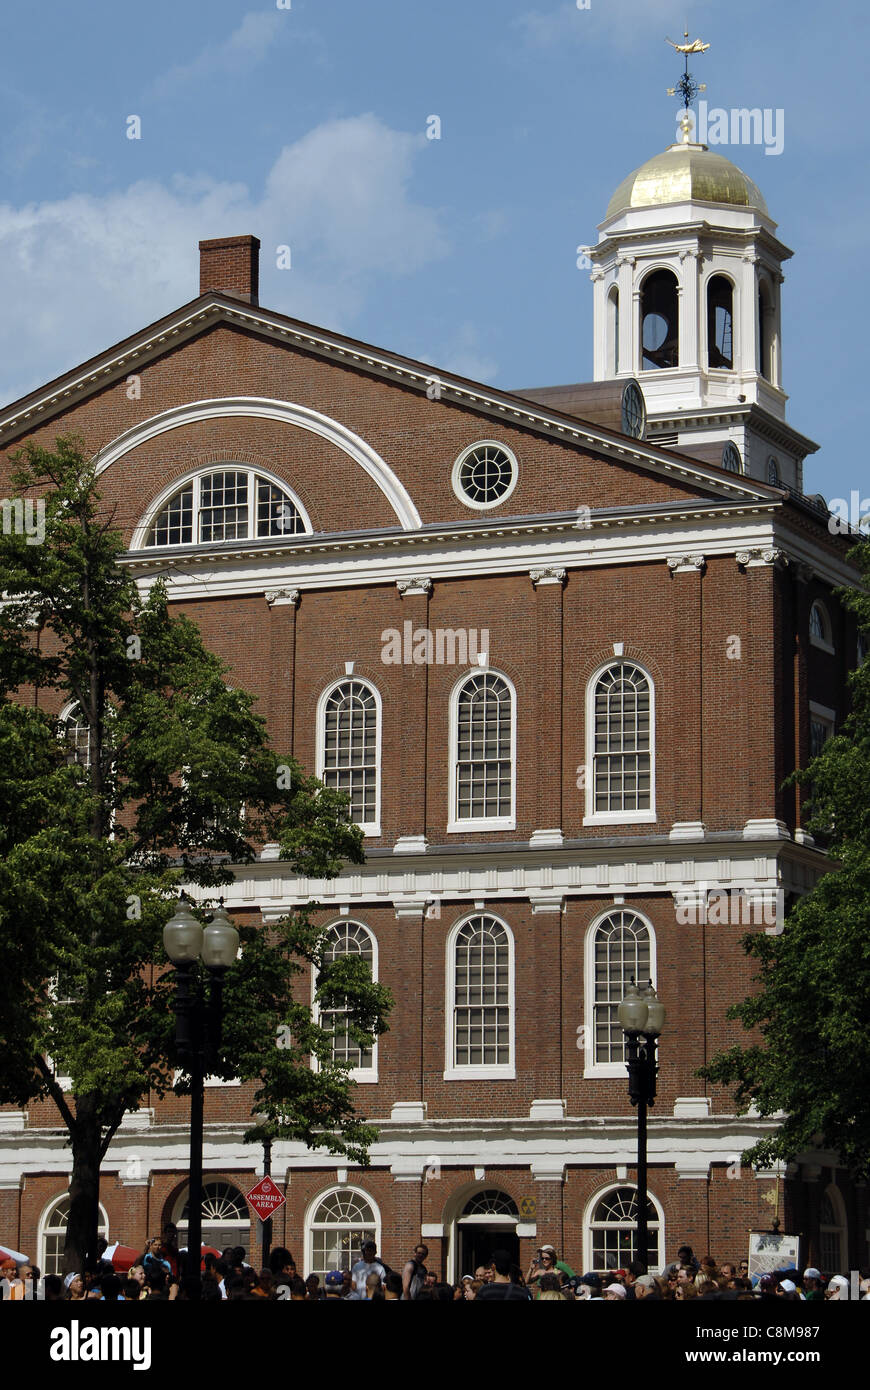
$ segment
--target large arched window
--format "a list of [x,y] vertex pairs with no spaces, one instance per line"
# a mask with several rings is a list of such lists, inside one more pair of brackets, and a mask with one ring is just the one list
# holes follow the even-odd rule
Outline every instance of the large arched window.
[[655,783],[654,750],[655,741],[654,690],[651,678],[638,664],[628,661],[619,661],[607,665],[593,676],[587,690],[586,822],[650,822],[655,820]]
[[67,749],[67,761],[71,764],[76,764],[84,769],[89,769],[91,761],[91,735],[90,728],[83,715],[80,705],[76,702],[67,706],[62,712],[58,721],[59,734]]
[[362,1256],[362,1247],[365,1240],[372,1239],[380,1249],[380,1217],[376,1207],[367,1194],[357,1189],[341,1188],[320,1196],[311,1207],[306,1226],[306,1268],[308,1272],[317,1274],[322,1281],[330,1270],[350,1269]]
[[515,822],[515,697],[513,686],[501,675],[488,671],[481,671],[463,679],[454,690],[451,702],[450,754],[451,776],[449,831],[464,829],[512,828]]
[[321,697],[318,710],[317,775],[326,785],[349,795],[349,818],[370,835],[380,834],[380,787],[381,709],[380,696],[373,686],[359,679],[348,679],[330,686]]
[[847,1270],[848,1256],[846,1236],[846,1214],[842,1195],[836,1185],[830,1184],[823,1195],[820,1205],[819,1261],[822,1273],[826,1275],[845,1274]]
[[[637,1191],[633,1186],[623,1185],[612,1188],[595,1198],[587,1209],[585,1238],[586,1242],[585,1264],[592,1270],[602,1272],[628,1267],[633,1260],[638,1258],[636,1225],[638,1208]],[[647,1204],[648,1231],[647,1266],[651,1272],[662,1269],[665,1249],[662,1212],[654,1198],[649,1197]]]
[[773,383],[775,379],[774,347],[775,341],[775,305],[773,292],[766,279],[760,279],[758,284],[757,305],[757,350],[758,356],[757,369],[764,378]]
[[650,923],[635,911],[625,908],[614,908],[591,926],[586,938],[585,1039],[585,1075],[590,1076],[625,1076],[625,1053],[624,1034],[617,1015],[618,1006],[632,980],[640,984],[656,980],[655,939]]
[[724,275],[714,275],[708,281],[707,292],[708,367],[713,368],[733,369],[734,363],[733,340],[733,290],[731,282]]
[[[241,1246],[247,1250],[250,1236],[251,1217],[245,1197],[237,1187],[225,1181],[210,1181],[204,1183],[201,1204],[202,1242],[221,1250],[231,1246]],[[178,1228],[179,1247],[186,1247],[189,1216],[189,1194],[185,1190],[175,1202],[173,1220]]]
[[477,914],[453,928],[447,942],[447,1038],[445,1080],[467,1077],[508,1079],[514,1076],[514,980],[513,937],[506,924],[489,914]]
[[[333,1054],[334,1059],[351,1067],[351,1075],[355,1081],[372,1082],[378,1080],[376,1063],[377,1045],[362,1049],[354,1040],[347,1027],[347,1007],[318,1008],[317,1015],[321,1026],[334,1031]],[[373,979],[377,979],[377,949],[374,936],[362,922],[343,920],[328,927],[324,958],[327,963],[345,955],[358,956],[368,964]]]
[[641,317],[642,369],[647,370],[652,369],[673,368],[679,366],[679,299],[677,278],[671,270],[662,269],[653,272],[644,280],[641,295]]
[[811,606],[809,621],[809,634],[811,644],[831,654],[835,652],[831,621],[827,608],[821,601],[817,600]]
[[286,487],[268,475],[253,469],[228,464],[219,470],[198,473],[188,478],[169,495],[158,498],[141,544],[156,547],[224,542],[289,535],[311,530],[301,504]]
[[[43,1274],[63,1274],[64,1250],[70,1210],[70,1201],[69,1194],[65,1194],[50,1205],[43,1214],[38,1227],[38,1264]],[[108,1216],[104,1207],[100,1203],[99,1213],[98,1236],[108,1240],[109,1232]]]

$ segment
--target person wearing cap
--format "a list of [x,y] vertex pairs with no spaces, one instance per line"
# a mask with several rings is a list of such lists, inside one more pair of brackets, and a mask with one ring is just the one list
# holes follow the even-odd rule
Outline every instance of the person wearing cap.
[[600,1276],[594,1272],[582,1274],[577,1287],[577,1299],[585,1301],[602,1301]]
[[614,1282],[607,1286],[604,1291],[604,1301],[617,1301],[626,1299],[626,1291],[625,1286],[618,1282]]
[[538,1284],[540,1279],[544,1274],[559,1271],[568,1278],[576,1278],[575,1271],[564,1261],[557,1259],[557,1252],[552,1244],[547,1244],[540,1247],[535,1258],[531,1262],[526,1277],[526,1283],[530,1286]]
[[325,1301],[340,1301],[342,1297],[344,1278],[342,1270],[329,1270],[325,1276]]
[[800,1301],[799,1296],[795,1282],[787,1277],[779,1281],[776,1290],[776,1295],[786,1301]]
[[377,1248],[374,1239],[366,1239],[362,1247],[362,1259],[356,1262],[352,1267],[352,1274],[354,1290],[360,1299],[367,1298],[366,1289],[367,1279],[370,1274],[377,1274],[381,1283],[386,1275],[386,1270],[383,1264],[377,1257]]
[[821,1272],[817,1267],[809,1267],[804,1270],[802,1281],[804,1301],[824,1301],[825,1295]]
[[825,1301],[846,1301],[849,1297],[849,1281],[843,1275],[835,1275],[830,1278],[825,1295]]

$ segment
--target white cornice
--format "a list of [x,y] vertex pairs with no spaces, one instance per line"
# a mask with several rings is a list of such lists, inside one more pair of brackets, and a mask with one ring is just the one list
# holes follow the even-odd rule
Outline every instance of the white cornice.
[[720,470],[657,448],[538,407],[520,397],[489,388],[388,353],[297,322],[258,307],[229,304],[219,296],[206,296],[149,330],[88,364],[88,369],[70,373],[42,395],[34,395],[0,413],[0,440],[31,422],[39,423],[120,374],[131,364],[174,345],[214,322],[228,323],[416,389],[426,395],[434,378],[438,380],[439,400],[449,401],[597,452],[649,471],[692,481],[723,498],[766,498],[767,494],[744,475],[722,475]]

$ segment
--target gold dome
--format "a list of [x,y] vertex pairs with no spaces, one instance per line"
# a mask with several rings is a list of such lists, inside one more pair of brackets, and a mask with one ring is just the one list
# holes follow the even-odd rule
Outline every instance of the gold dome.
[[619,185],[608,205],[607,218],[630,209],[693,201],[754,208],[769,216],[766,203],[756,184],[728,159],[709,150],[705,145],[681,143],[671,146],[636,169]]

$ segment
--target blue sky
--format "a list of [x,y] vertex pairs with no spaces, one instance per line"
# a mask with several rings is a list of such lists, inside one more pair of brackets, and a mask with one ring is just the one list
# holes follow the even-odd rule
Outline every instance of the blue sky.
[[[860,334],[867,321],[868,144],[865,81],[870,45],[870,8],[861,0],[822,6],[805,1],[593,0],[585,11],[572,0],[292,0],[288,10],[268,0],[150,0],[147,5],[119,5],[117,0],[44,1],[37,5],[5,7],[0,18],[4,71],[0,109],[0,400],[7,402],[196,295],[198,239],[251,231],[264,241],[260,300],[268,306],[506,388],[590,379],[592,284],[576,266],[576,246],[593,241],[610,194],[625,174],[673,140],[675,101],[665,95],[681,68],[663,36],[677,37],[686,23],[713,46],[692,64],[710,105],[783,108],[785,137],[782,155],[766,156],[761,146],[722,149],[760,185],[783,240],[795,251],[784,283],[784,376],[791,423],[823,446],[806,468],[805,486],[830,498],[870,489],[863,438],[867,391]],[[276,246],[291,247],[292,270],[276,268]],[[425,138],[430,115],[441,118],[441,140]],[[130,115],[141,117],[142,139],[126,138]]]

